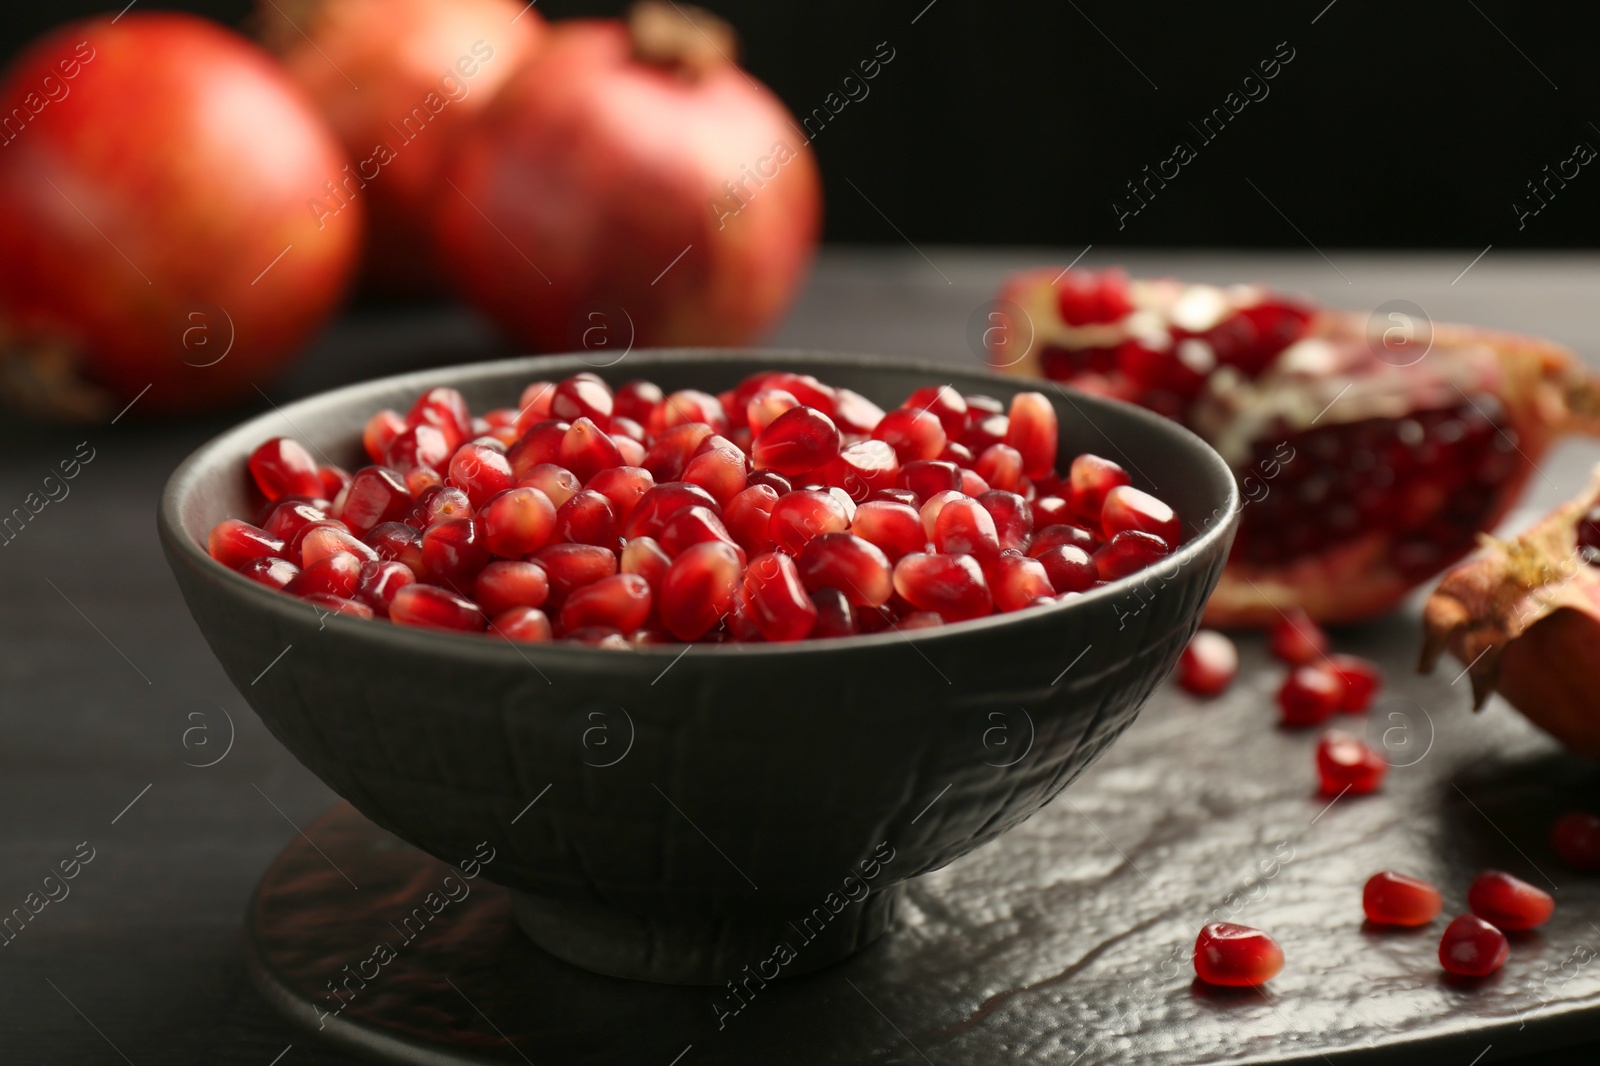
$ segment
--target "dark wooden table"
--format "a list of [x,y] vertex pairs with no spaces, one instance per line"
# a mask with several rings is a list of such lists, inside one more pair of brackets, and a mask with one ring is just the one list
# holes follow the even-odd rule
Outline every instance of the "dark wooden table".
[[[84,441],[94,454],[64,498],[48,504],[20,535],[0,548],[0,710],[0,915],[22,905],[62,860],[93,854],[60,897],[0,944],[0,1060],[6,1063],[200,1063],[299,1066],[353,1061],[320,1047],[278,1019],[245,981],[241,921],[250,892],[266,863],[336,798],[271,739],[223,676],[180,600],[159,552],[154,525],[155,498],[171,469],[190,450],[245,412],[182,423],[142,423],[136,409],[113,426],[43,427],[11,419],[0,428],[0,512],[9,512]],[[1600,357],[1600,325],[1589,312],[1600,289],[1600,256],[1384,255],[1331,251],[1322,255],[1140,254],[1121,258],[1135,272],[1161,272],[1214,281],[1265,280],[1341,306],[1369,309],[1394,298],[1411,300],[1436,320],[1462,320],[1541,333]],[[970,365],[969,322],[1012,267],[1072,260],[1080,251],[993,254],[928,248],[829,252],[799,305],[773,340],[776,345],[889,353]],[[512,353],[482,322],[449,307],[357,310],[332,327],[285,380],[264,385],[274,402],[388,372]],[[1600,449],[1573,443],[1551,457],[1515,524],[1575,490]],[[1083,261],[1091,265],[1116,261],[1096,248]],[[1592,1062],[1600,1044],[1570,1058]]]

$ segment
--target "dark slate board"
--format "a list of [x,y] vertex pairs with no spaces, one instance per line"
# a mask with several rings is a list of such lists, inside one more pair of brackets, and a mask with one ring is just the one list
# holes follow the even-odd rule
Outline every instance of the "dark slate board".
[[[727,990],[646,985],[580,972],[531,947],[511,925],[506,893],[480,879],[409,942],[393,928],[452,872],[339,806],[306,831],[325,855],[297,840],[271,868],[251,912],[253,964],[271,999],[301,1022],[340,1005],[325,985],[386,942],[398,955],[327,1020],[328,1037],[372,1054],[404,1044],[442,1054],[395,1061],[617,1063],[858,1063],[1211,1063],[1400,1060],[1426,1039],[1429,1055],[1488,1061],[1586,1037],[1600,1021],[1600,880],[1566,871],[1543,842],[1549,821],[1568,806],[1593,800],[1596,771],[1562,754],[1502,706],[1474,719],[1451,672],[1425,679],[1396,671],[1370,715],[1335,720],[1388,746],[1395,766],[1381,794],[1333,801],[1314,792],[1313,732],[1286,732],[1273,724],[1272,692],[1282,671],[1249,641],[1240,683],[1224,699],[1201,705],[1168,685],[1127,735],[1061,799],[995,844],[914,883],[899,927],[849,962],[756,991],[737,1014]],[[1475,873],[1488,865],[1510,870],[1557,893],[1557,915],[1542,931],[1517,937],[1507,967],[1481,983],[1446,979],[1437,964],[1437,939]],[[1263,990],[1213,990],[1194,981],[1189,959],[1196,931],[1206,920],[1234,920],[1273,931],[1289,956],[1286,971]],[[1389,931],[1364,926],[1359,899],[1365,877],[1390,867],[1435,881],[1447,896],[1447,913],[1424,931]],[[1408,657],[1414,629],[1398,619],[1341,641],[1353,650],[1386,651],[1391,667]]]

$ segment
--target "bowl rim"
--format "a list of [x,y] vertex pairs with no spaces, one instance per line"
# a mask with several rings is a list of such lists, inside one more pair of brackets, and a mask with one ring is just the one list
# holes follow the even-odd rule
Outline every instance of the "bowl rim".
[[[182,508],[204,473],[218,462],[217,454],[249,441],[247,448],[278,435],[283,421],[294,427],[296,414],[321,414],[354,405],[375,393],[411,391],[526,375],[527,381],[607,368],[618,363],[597,365],[588,354],[567,352],[444,365],[364,380],[309,395],[260,413],[216,435],[187,455],[165,482],[158,505],[158,530],[168,552],[194,565],[200,574],[214,574],[228,594],[296,625],[304,624],[305,602],[224,567],[183,527]],[[1242,505],[1236,478],[1219,452],[1185,426],[1134,404],[1073,389],[1056,382],[892,356],[781,348],[659,348],[629,350],[627,361],[642,368],[761,361],[792,365],[915,373],[936,380],[953,376],[1013,390],[1029,384],[1052,387],[1092,424],[1081,404],[1112,407],[1222,473],[1227,490],[1216,511],[1225,513],[1165,558],[1183,571],[1232,536]],[[876,633],[786,642],[670,643],[632,646],[631,655],[676,662],[692,648],[719,657],[818,655],[911,642],[935,644],[1030,622],[1040,623],[1090,611],[1126,594],[1149,574],[1148,568],[1063,602],[910,631],[895,627]],[[536,643],[486,640],[483,634],[405,626],[323,612],[318,623],[357,638],[386,641],[401,649],[457,653],[508,663],[513,655],[527,664],[576,656],[593,664],[617,660],[622,651],[560,640]]]

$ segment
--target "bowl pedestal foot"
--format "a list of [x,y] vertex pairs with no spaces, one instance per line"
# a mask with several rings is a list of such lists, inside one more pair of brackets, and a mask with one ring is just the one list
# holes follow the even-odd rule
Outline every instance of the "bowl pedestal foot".
[[517,892],[512,893],[513,916],[524,933],[547,953],[585,969],[613,976],[660,983],[719,986],[792,977],[839,962],[887,932],[894,920],[904,885],[894,885],[853,901],[835,894],[830,901],[820,892],[809,911],[803,902],[776,912],[742,910],[692,916],[642,916],[604,905],[552,900]]

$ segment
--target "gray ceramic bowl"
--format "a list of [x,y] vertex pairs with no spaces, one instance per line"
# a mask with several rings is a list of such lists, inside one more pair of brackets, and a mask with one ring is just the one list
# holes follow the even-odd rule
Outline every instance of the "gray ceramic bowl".
[[[520,926],[546,950],[586,968],[639,979],[708,984],[808,971],[849,954],[889,927],[901,884],[999,836],[1056,796],[1126,729],[1194,631],[1232,542],[1239,497],[1224,461],[1183,427],[1128,405],[1055,390],[1063,457],[1091,449],[1118,461],[1180,511],[1189,538],[1158,575],[1139,574],[1067,603],[920,631],[778,645],[661,646],[629,652],[422,631],[332,615],[227,571],[205,554],[207,530],[223,517],[251,514],[244,461],[254,446],[276,435],[300,436],[338,462],[359,466],[361,426],[380,407],[401,407],[435,384],[459,387],[476,409],[514,404],[523,384],[594,368],[581,357],[544,357],[438,369],[341,388],[254,418],[203,446],[173,474],[159,507],[160,536],[187,603],[230,678],[274,734],[304,765],[376,823],[443,860],[462,864],[488,841],[486,876],[514,890]],[[601,376],[718,391],[765,367],[806,371],[892,407],[918,386],[943,383],[1006,400],[1030,382],[880,358],[786,352],[636,351]]]

